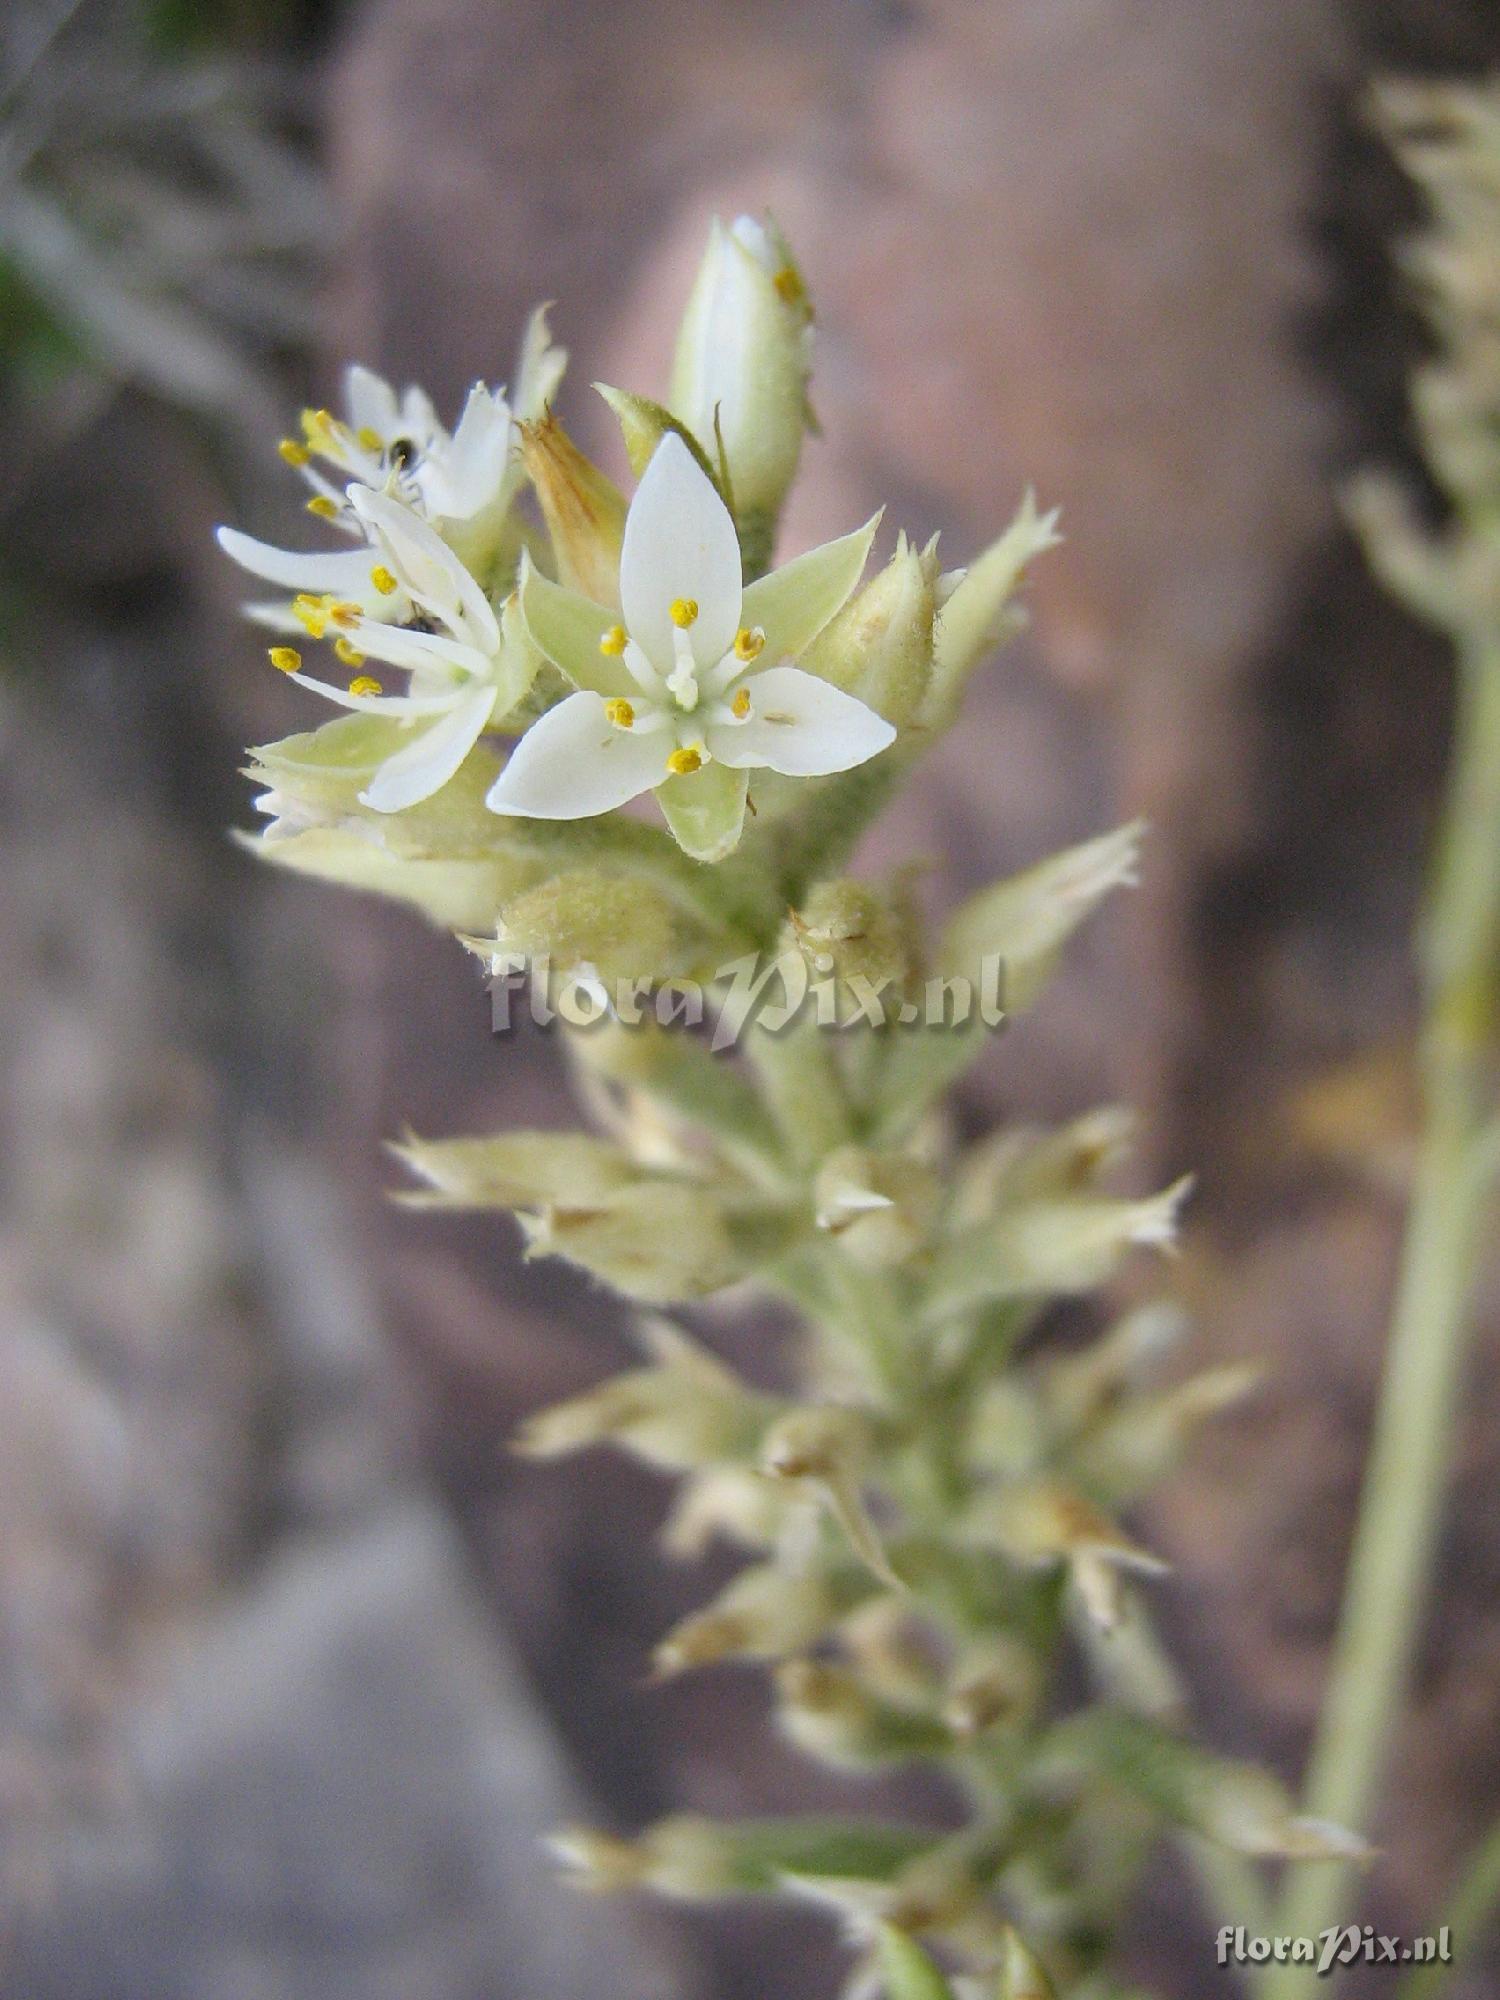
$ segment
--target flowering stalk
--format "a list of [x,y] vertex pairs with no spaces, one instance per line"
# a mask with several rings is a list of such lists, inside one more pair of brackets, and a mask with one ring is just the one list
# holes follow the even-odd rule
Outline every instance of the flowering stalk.
[[[660,1675],[748,1659],[766,1667],[783,1733],[804,1754],[851,1775],[917,1763],[944,1773],[956,1808],[946,1827],[862,1818],[718,1823],[680,1814],[627,1838],[583,1829],[558,1842],[585,1885],[687,1896],[802,1895],[837,1913],[861,1957],[856,1979],[905,2000],[955,1992],[915,1936],[1004,1995],[1100,1991],[1112,1923],[1163,1828],[1238,1863],[1340,1851],[1342,1835],[1304,1822],[1271,1779],[1197,1746],[1142,1610],[1162,1563],[1128,1531],[1127,1512],[1246,1381],[1239,1370],[1169,1379],[1175,1317],[1158,1309],[1126,1315],[1081,1349],[1058,1353],[1038,1331],[1051,1303],[1092,1293],[1135,1251],[1169,1248],[1186,1183],[1137,1199],[1109,1191],[1129,1121],[1106,1109],[1051,1132],[1009,1128],[960,1145],[945,1102],[998,1023],[1038,1004],[1068,939],[1137,868],[1142,829],[1123,826],[980,891],[940,924],[918,908],[909,871],[875,882],[846,873],[861,835],[956,718],[969,677],[1020,622],[1016,593],[1055,529],[1028,498],[999,540],[960,571],[906,536],[866,582],[875,521],[773,568],[773,530],[807,429],[810,306],[778,232],[744,220],[714,233],[684,323],[669,402],[608,388],[637,485],[628,500],[546,407],[560,364],[535,324],[515,401],[477,390],[451,438],[421,400],[357,375],[345,420],[316,413],[285,457],[322,460],[314,507],[354,545],[331,554],[290,554],[224,531],[227,552],[295,597],[255,614],[332,644],[347,687],[272,649],[295,682],[351,712],[254,754],[268,861],[399,898],[459,933],[501,981],[518,965],[563,976],[579,1031],[566,1039],[589,1129],[403,1142],[412,1203],[509,1211],[531,1255],[562,1256],[633,1303],[640,1364],[528,1422],[518,1444],[534,1457],[612,1445],[679,1482],[663,1540],[681,1558],[728,1540],[746,1560],[725,1590],[659,1641]],[[744,1381],[680,1312],[731,1290],[795,1306],[803,1329],[788,1381],[774,1394]],[[1069,1658],[1088,1669],[1094,1693],[1065,1699]],[[1243,1876],[1204,1868],[1244,1915]],[[399,692],[376,685],[367,660],[406,676]],[[683,1021],[704,1005],[713,1038]]]
[[[1376,115],[1432,206],[1433,227],[1409,255],[1439,347],[1414,383],[1416,413],[1429,467],[1451,502],[1451,523],[1437,538],[1420,529],[1400,488],[1371,474],[1351,490],[1351,511],[1377,572],[1409,606],[1452,638],[1459,673],[1453,764],[1419,947],[1425,1007],[1419,1048],[1424,1125],[1375,1429],[1325,1701],[1306,1782],[1307,1809],[1357,1827],[1367,1821],[1410,1680],[1412,1656],[1427,1606],[1458,1392],[1471,1329],[1473,1291],[1500,1145],[1496,1122],[1497,1009],[1500,1005],[1500,608],[1494,585],[1500,458],[1494,446],[1500,389],[1492,326],[1500,300],[1493,260],[1500,229],[1500,90],[1404,85],[1381,91]],[[1346,1864],[1300,1871],[1288,1883],[1277,1930],[1302,1935],[1344,1921],[1355,1885]],[[1301,1968],[1285,1967],[1267,1980],[1278,2000],[1316,1990]]]

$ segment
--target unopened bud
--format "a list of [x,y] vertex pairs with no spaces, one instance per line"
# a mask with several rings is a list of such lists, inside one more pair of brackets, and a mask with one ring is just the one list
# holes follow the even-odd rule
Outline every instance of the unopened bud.
[[858,1769],[877,1764],[943,1756],[953,1749],[952,1732],[929,1710],[883,1700],[865,1686],[856,1672],[828,1661],[799,1659],[787,1662],[776,1672],[775,1683],[780,1702],[779,1721],[788,1735],[806,1754],[843,1768]]
[[661,1303],[704,1296],[727,1285],[742,1274],[718,1203],[709,1189],[666,1178],[635,1181],[602,1206],[557,1205],[532,1220],[522,1217],[529,1255],[559,1255],[589,1270],[632,1298]]
[[632,1182],[635,1172],[626,1154],[610,1141],[586,1134],[516,1130],[491,1137],[433,1141],[411,1137],[389,1149],[424,1186],[402,1197],[408,1205],[424,1207],[541,1209],[565,1200],[587,1205],[606,1203]]
[[919,551],[901,535],[892,561],[841,610],[800,662],[809,671],[857,696],[899,728],[915,718],[926,699],[932,670],[938,570],[935,548]]
[[803,954],[815,979],[832,978],[836,986],[838,1021],[865,1019],[873,1026],[891,1018],[899,1007],[914,970],[914,954],[905,911],[884,891],[849,878],[819,883],[789,921],[789,943]]
[[813,1185],[817,1224],[835,1238],[844,1254],[864,1269],[887,1269],[906,1262],[926,1245],[937,1216],[942,1192],[937,1176],[926,1163],[907,1154],[875,1152],[854,1146],[840,1148],[825,1160]]
[[1143,828],[1137,821],[1049,858],[1034,868],[979,892],[958,910],[945,931],[937,955],[937,969],[942,975],[964,975],[978,985],[985,959],[998,958],[1004,967],[1002,1000],[1011,1014],[1022,1012],[1041,994],[1065,942],[1116,887],[1136,882]]
[[657,1673],[666,1676],[731,1658],[778,1659],[804,1650],[818,1642],[843,1606],[827,1580],[816,1574],[790,1574],[771,1562],[743,1570],[708,1608],[681,1621],[656,1648],[653,1658]]
[[552,1836],[548,1843],[555,1857],[571,1871],[576,1886],[597,1893],[615,1893],[640,1886],[682,1900],[708,1900],[724,1895],[737,1886],[732,1840],[711,1821],[694,1815],[679,1815],[660,1821],[633,1841],[587,1828],[566,1829]]
[[1035,1658],[1014,1642],[999,1635],[966,1651],[955,1667],[943,1709],[944,1718],[957,1737],[972,1738],[1000,1724],[1013,1722],[1030,1712],[1040,1688],[1040,1672]]
[[807,398],[812,314],[806,291],[788,246],[774,224],[742,216],[727,228],[716,220],[681,324],[667,400],[674,415],[689,427],[716,470],[721,456],[746,558],[747,574],[756,575],[768,560],[777,517],[797,467],[809,415]]
[[990,1222],[958,1231],[942,1250],[927,1289],[926,1308],[932,1318],[941,1318],[987,1299],[1035,1297],[1050,1293],[1078,1294],[1106,1282],[1123,1253],[1133,1245],[1170,1250],[1176,1240],[1178,1212],[1192,1184],[1188,1176],[1157,1195],[1137,1201],[1090,1196],[1029,1201],[1003,1211]]
[[548,959],[564,973],[588,965],[606,982],[655,977],[680,967],[699,934],[685,924],[680,907],[646,882],[593,868],[582,867],[559,872],[507,902],[500,911],[499,938],[505,951],[533,959]]
[[891,1568],[879,1533],[865,1505],[862,1488],[865,1470],[874,1444],[868,1421],[856,1412],[834,1406],[798,1407],[779,1418],[766,1432],[761,1445],[761,1466],[774,1479],[812,1485],[825,1499],[855,1552],[877,1577],[895,1589],[904,1587]]
[[682,1338],[666,1350],[662,1365],[625,1371],[591,1391],[534,1415],[521,1429],[514,1448],[525,1457],[552,1458],[601,1442],[614,1442],[648,1462],[673,1470],[688,1471],[747,1453],[765,1421],[768,1404],[707,1353]]
[[1005,533],[970,565],[948,594],[937,625],[932,689],[923,720],[931,727],[941,727],[951,720],[969,676],[986,655],[1015,633],[1023,621],[1013,600],[1031,560],[1061,541],[1056,531],[1057,511],[1041,516],[1029,489],[1015,518]]
[[1064,1561],[1091,1617],[1100,1626],[1111,1627],[1120,1616],[1119,1571],[1161,1575],[1168,1565],[1135,1542],[1106,1514],[1083,1494],[1051,1479],[995,1495],[971,1512],[968,1527],[975,1539],[998,1546],[1017,1560],[1035,1562]]

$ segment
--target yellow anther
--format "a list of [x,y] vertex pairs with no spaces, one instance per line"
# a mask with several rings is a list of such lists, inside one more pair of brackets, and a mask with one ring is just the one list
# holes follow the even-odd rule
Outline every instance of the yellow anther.
[[363,615],[360,605],[350,602],[335,602],[328,605],[328,616],[334,623],[347,630],[357,625]]
[[328,621],[327,600],[304,593],[294,599],[292,606],[293,613],[312,638],[321,639],[326,632]]
[[326,445],[335,430],[335,420],[328,409],[315,409],[307,408],[301,414],[301,425],[309,446],[316,449]]
[[310,498],[305,502],[306,511],[320,518],[331,520],[336,519],[339,513],[338,505],[331,497],[319,494]]
[[363,426],[356,433],[357,442],[367,452],[378,452],[384,449],[384,441],[379,432],[370,426]]
[[736,694],[731,704],[731,711],[735,718],[741,720],[745,719],[751,712],[751,699],[748,689],[742,687]]
[[673,600],[669,608],[669,615],[673,625],[684,629],[690,627],[696,620],[699,614],[699,606],[696,600],[689,598],[678,598]]
[[356,696],[379,696],[382,692],[382,685],[378,680],[370,676],[357,676],[350,684],[349,693]]
[[668,770],[675,775],[690,775],[702,768],[704,760],[702,752],[697,747],[685,747],[672,751],[667,760]]
[[294,648],[287,646],[277,646],[269,649],[269,660],[276,669],[285,673],[296,673],[302,666],[301,654]]
[[737,658],[744,662],[754,661],[765,647],[765,634],[761,628],[742,628],[737,631],[733,644],[733,649]]
[[364,665],[366,656],[357,650],[347,637],[340,636],[334,643],[334,652],[338,659],[349,668],[353,669]]
[[785,304],[798,305],[806,302],[806,288],[800,272],[793,266],[784,265],[775,273],[772,281],[775,290]]
[[277,448],[280,456],[288,464],[295,467],[302,467],[309,463],[311,454],[306,445],[295,439],[289,437],[281,440]]
[[599,651],[606,656],[617,657],[624,653],[627,642],[627,634],[625,628],[618,623],[607,628],[599,639]]
[[608,720],[616,727],[623,729],[631,729],[635,720],[635,711],[632,704],[624,698],[615,698],[606,702],[605,710]]
[[398,588],[398,581],[389,568],[383,565],[378,565],[370,571],[370,580],[377,592],[386,596],[394,594]]

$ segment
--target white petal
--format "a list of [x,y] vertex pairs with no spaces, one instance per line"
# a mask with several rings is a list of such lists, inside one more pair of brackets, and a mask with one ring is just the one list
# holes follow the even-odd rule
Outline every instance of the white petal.
[[765,766],[788,776],[815,776],[853,768],[879,753],[893,741],[897,731],[864,702],[795,667],[776,666],[747,680],[753,711],[745,723],[716,725],[707,734],[708,746],[716,759],[734,768]]
[[675,661],[669,607],[676,598],[697,601],[699,614],[689,633],[694,657],[702,669],[715,665],[732,643],[739,624],[742,591],[740,550],[734,524],[724,503],[681,439],[671,432],[662,439],[648,465],[627,514],[621,557],[621,601],[626,627],[659,669],[670,674]]
[[577,692],[546,713],[518,740],[505,769],[488,794],[487,805],[496,812],[548,819],[587,818],[611,810],[662,781],[672,737],[660,730],[645,734],[615,727],[607,718],[604,698],[593,692]]
[[362,802],[379,812],[397,812],[434,794],[456,772],[488,722],[494,691],[484,686],[471,692],[453,709],[380,766],[361,795]]
[[219,545],[232,560],[258,577],[293,590],[363,602],[375,594],[370,580],[373,558],[367,549],[307,553],[281,550],[226,526],[217,530]]
[[362,620],[347,634],[356,650],[384,663],[421,674],[439,670],[456,671],[468,679],[491,679],[492,658],[472,647],[448,637]]
[[401,400],[399,434],[407,438],[424,450],[446,435],[430,398],[420,387],[413,385],[405,390]]
[[387,696],[355,695],[343,688],[299,672],[287,675],[291,681],[332,701],[337,705],[355,712],[385,714],[407,719],[447,713],[463,698],[463,689],[432,696]]
[[499,630],[495,615],[478,583],[436,532],[411,509],[389,495],[354,486],[349,497],[357,512],[376,530],[413,595],[483,651],[492,652],[499,647]]
[[470,391],[459,423],[450,440],[434,448],[418,469],[417,479],[430,513],[452,520],[468,520],[496,499],[504,482],[511,450],[511,420],[506,403],[478,382]]
[[551,344],[546,305],[535,310],[528,321],[523,338],[514,384],[513,404],[515,415],[524,420],[534,420],[540,417],[555,395],[567,363],[567,352]]
[[357,432],[363,429],[374,430],[385,443],[399,435],[398,407],[395,392],[386,379],[356,363],[346,371],[345,405],[351,427]]

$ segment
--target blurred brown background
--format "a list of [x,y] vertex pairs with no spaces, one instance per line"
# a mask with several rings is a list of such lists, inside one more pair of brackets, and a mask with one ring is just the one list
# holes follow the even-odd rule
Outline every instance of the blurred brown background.
[[[656,388],[708,215],[772,204],[797,246],[818,300],[820,417],[788,540],[838,531],[873,507],[959,561],[1006,520],[1027,480],[1064,509],[1067,545],[1037,571],[1032,632],[976,687],[968,717],[874,854],[931,853],[940,897],[1139,810],[1153,820],[1146,887],[1087,936],[1052,1004],[986,1060],[975,1110],[1056,1114],[1126,1091],[1144,1107],[1151,1165],[1201,1176],[1179,1283],[1208,1356],[1265,1356],[1269,1386],[1165,1494],[1148,1529],[1178,1565],[1161,1598],[1212,1742],[1296,1772],[1316,1702],[1379,1353],[1410,1142],[1408,935],[1447,728],[1445,659],[1370,584],[1334,512],[1338,476],[1364,459],[1408,462],[1402,382],[1416,339],[1387,260],[1409,201],[1355,112],[1365,80],[1389,66],[1475,74],[1500,57],[1489,0],[637,0],[28,4],[6,22],[0,97],[0,392],[7,445],[0,527],[0,1089],[5,1131],[0,1232],[0,1988],[22,2000],[751,2000],[831,1993],[841,1961],[826,1927],[801,1912],[663,1913],[568,1901],[535,1847],[546,1827],[581,1812],[626,1827],[671,1807],[767,1811],[860,1797],[776,1745],[752,1674],[643,1687],[650,1644],[710,1579],[670,1570],[647,1545],[664,1493],[614,1461],[517,1467],[503,1448],[518,1415],[599,1375],[624,1351],[616,1308],[567,1273],[518,1266],[508,1230],[393,1213],[381,1137],[555,1119],[560,1068],[547,1040],[497,1042],[465,956],[412,918],[259,869],[226,836],[249,819],[239,748],[323,718],[265,670],[209,531],[221,518],[294,541],[301,515],[271,451],[286,411],[333,396],[345,357],[423,380],[449,411],[472,377],[503,378],[527,309],[545,297],[574,360],[562,414],[604,452],[591,377]],[[1491,1296],[1412,1721],[1397,1748],[1370,1914],[1414,1931],[1500,1793],[1500,1412]],[[1217,1993],[1204,1920],[1165,1866],[1133,1931],[1134,1967],[1162,1995]],[[723,1329],[756,1367],[775,1330]]]

